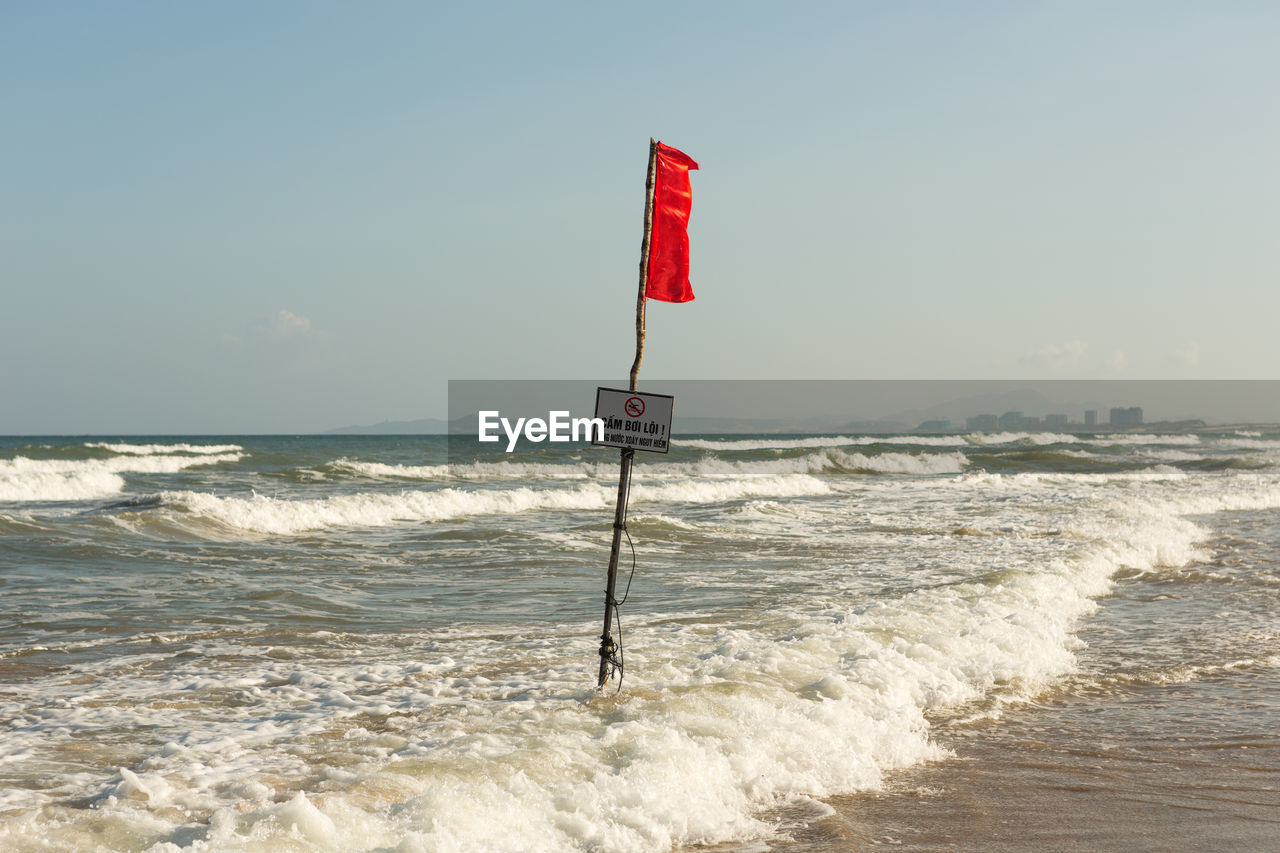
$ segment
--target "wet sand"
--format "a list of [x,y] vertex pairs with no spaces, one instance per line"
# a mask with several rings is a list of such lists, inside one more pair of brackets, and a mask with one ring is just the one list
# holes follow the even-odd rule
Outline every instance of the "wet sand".
[[791,853],[857,849],[1022,851],[1035,850],[1280,851],[1280,674],[1274,669],[1248,668],[1220,673],[1209,679],[1091,695],[1061,696],[1007,711],[1001,720],[958,725],[939,737],[956,751],[954,760],[911,769],[895,776],[885,791],[831,799],[836,813],[808,826],[789,829],[794,841],[770,843],[769,849]]
[[885,790],[829,799],[835,813],[819,819],[798,812],[773,815],[791,841],[771,842],[768,849],[797,853],[870,849],[1008,851],[1280,851],[1280,643],[1272,609],[1260,605],[1276,593],[1278,531],[1272,512],[1241,513],[1223,525],[1231,528],[1208,542],[1208,561],[1151,573],[1120,572],[1123,579],[1081,630],[1081,672],[1028,704],[1008,706],[996,715],[934,720],[932,739],[954,751],[954,758],[890,775]]

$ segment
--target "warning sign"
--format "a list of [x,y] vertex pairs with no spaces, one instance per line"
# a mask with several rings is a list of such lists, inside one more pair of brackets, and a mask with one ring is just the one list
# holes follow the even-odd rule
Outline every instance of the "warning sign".
[[604,422],[603,439],[592,441],[595,445],[637,449],[664,453],[668,452],[674,396],[644,393],[601,387],[597,389],[595,416]]

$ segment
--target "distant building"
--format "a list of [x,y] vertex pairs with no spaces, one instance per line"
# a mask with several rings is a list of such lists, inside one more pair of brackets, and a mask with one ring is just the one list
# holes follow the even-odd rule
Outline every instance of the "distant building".
[[996,415],[992,414],[982,414],[967,418],[966,423],[966,429],[973,432],[993,431],[998,428],[998,420]]
[[1047,414],[1044,419],[1044,424],[1047,426],[1066,426],[1069,422],[1067,414],[1058,414]]
[[916,430],[918,432],[944,432],[950,429],[950,420],[931,420],[920,423]]
[[1141,407],[1129,407],[1127,408],[1112,408],[1110,411],[1110,423],[1114,426],[1134,426],[1143,424],[1143,411]]
[[1024,422],[1023,412],[1019,411],[1008,411],[1000,416],[998,420],[998,426],[1002,429],[1009,429],[1021,426]]
[[1096,426],[1098,423],[1098,414],[1097,410],[1086,410],[1084,414],[1084,422],[1085,426]]

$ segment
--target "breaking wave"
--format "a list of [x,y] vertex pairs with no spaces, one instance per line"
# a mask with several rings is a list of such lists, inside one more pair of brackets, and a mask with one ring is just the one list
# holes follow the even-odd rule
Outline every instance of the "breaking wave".
[[119,454],[136,455],[177,454],[224,454],[243,451],[243,446],[234,444],[214,445],[193,445],[188,443],[166,444],[140,444],[97,442],[87,442],[84,447],[103,449]]
[[[283,500],[256,494],[250,497],[224,497],[188,491],[162,493],[162,504],[206,517],[227,526],[251,532],[288,535],[334,527],[376,527],[408,522],[427,522],[539,510],[595,509],[611,506],[616,496],[616,487],[587,483],[568,489],[535,489],[531,488],[472,490],[449,488],[427,491],[405,491],[395,494],[363,493],[314,499]],[[831,486],[809,475],[794,474],[735,481],[710,481],[632,486],[632,502],[710,503],[758,496],[793,497],[830,494]]]
[[675,446],[716,451],[784,450],[797,449],[876,445],[913,445],[939,447],[962,447],[966,442],[962,436],[905,436],[822,436],[799,438],[755,439],[673,439],[671,443]]
[[[938,714],[1028,700],[1078,669],[1076,629],[1122,568],[1154,573],[1199,559],[1207,532],[1186,514],[1280,506],[1276,480],[1242,475],[1228,483],[1208,482],[1191,495],[1152,499],[1138,493],[1061,503],[1051,516],[1064,530],[1050,560],[1012,562],[955,583],[920,586],[901,595],[855,599],[826,595],[720,624],[671,620],[661,613],[630,626],[628,637],[645,678],[622,699],[595,695],[583,676],[581,639],[516,626],[346,638],[328,654],[276,660],[260,635],[184,637],[170,670],[118,665],[87,685],[76,671],[42,680],[43,702],[6,730],[6,746],[18,754],[39,748],[49,730],[94,732],[117,728],[153,732],[136,764],[116,770],[86,810],[160,850],[176,850],[187,838],[196,849],[654,850],[768,839],[772,832],[761,809],[882,786],[887,772],[949,755],[930,733]],[[421,512],[476,511],[564,501],[603,506],[609,490],[585,484],[571,489],[426,492],[404,496]],[[323,523],[337,502],[221,499],[179,493],[165,501],[280,514],[286,520],[305,508]],[[52,820],[12,823],[18,837],[82,838]],[[648,492],[649,500],[724,499],[680,484]],[[971,477],[948,481],[980,492],[1014,481],[1023,489],[1034,482],[1020,475],[997,481]],[[811,488],[794,475],[774,483],[775,492]],[[415,511],[406,501],[392,515]]]
[[[969,462],[962,453],[931,454],[889,453],[876,454],[848,453],[830,447],[813,454],[763,460],[726,460],[709,455],[699,460],[687,462],[640,462],[635,469],[646,477],[665,479],[684,479],[728,477],[765,477],[797,473],[850,472],[900,474],[926,474],[959,473]],[[369,478],[435,481],[446,480],[608,480],[617,478],[618,462],[541,463],[500,461],[463,464],[418,466],[364,462],[343,458],[330,463],[329,469]]]
[[226,453],[216,455],[119,457],[102,460],[38,460],[19,456],[11,459],[0,459],[0,501],[27,502],[88,500],[107,497],[120,493],[125,487],[124,473],[175,473],[191,467],[235,461],[243,457],[243,453]]

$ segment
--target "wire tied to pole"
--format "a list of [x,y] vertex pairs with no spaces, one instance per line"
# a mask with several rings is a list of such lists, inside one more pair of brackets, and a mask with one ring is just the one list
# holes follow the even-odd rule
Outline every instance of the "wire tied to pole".
[[618,677],[617,693],[620,693],[623,679],[625,675],[625,652],[623,646],[623,633],[619,608],[627,601],[637,565],[635,548],[626,523],[629,506],[630,484],[632,470],[628,467],[626,497],[620,514],[622,521],[614,523],[614,528],[624,534],[631,552],[632,565],[622,599],[619,600],[612,595],[612,590],[606,589],[606,597],[612,617],[611,622],[616,626],[617,636],[616,643],[609,633],[601,634],[600,656],[607,667],[606,682],[616,673]]

